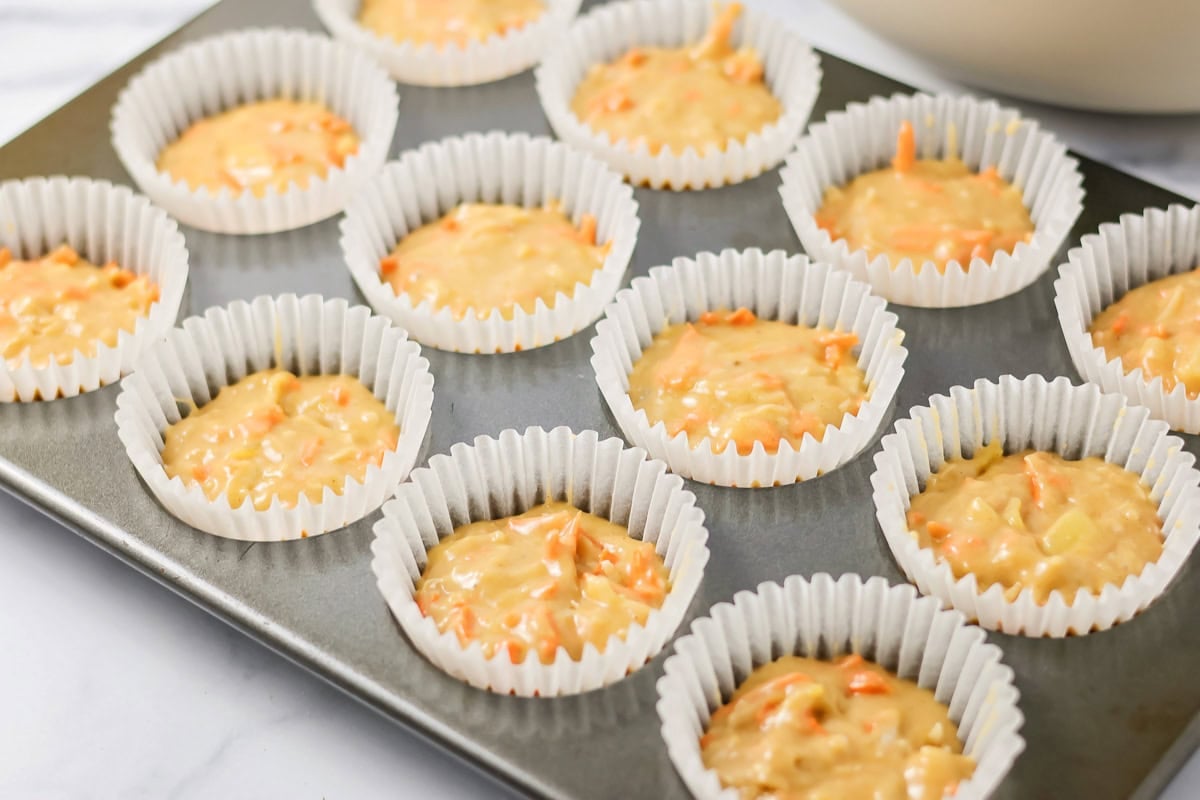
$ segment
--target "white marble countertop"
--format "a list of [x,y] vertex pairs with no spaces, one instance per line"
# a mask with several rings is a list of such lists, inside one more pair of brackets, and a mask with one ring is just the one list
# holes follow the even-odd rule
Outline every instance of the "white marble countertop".
[[[0,496],[0,641],[6,642],[0,686],[0,797],[7,798],[339,798],[428,797],[461,798],[504,795],[499,787],[345,697],[13,499]],[[6,141],[208,4],[208,0],[0,0],[0,110],[0,142]],[[1075,113],[1026,104],[1025,109],[1079,150],[1200,200],[1200,117],[1140,118]],[[759,0],[827,50],[925,88],[956,87],[816,0]],[[1177,800],[1200,796],[1200,756],[1194,758],[1162,797]]]

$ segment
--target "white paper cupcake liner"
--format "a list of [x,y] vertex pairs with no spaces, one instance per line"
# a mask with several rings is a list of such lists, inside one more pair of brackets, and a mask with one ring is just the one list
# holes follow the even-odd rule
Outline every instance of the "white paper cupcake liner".
[[[353,278],[373,308],[408,330],[420,343],[447,350],[471,353],[513,352],[547,345],[569,336],[594,322],[619,287],[633,252],[640,223],[632,189],[599,160],[548,138],[494,132],[445,139],[404,153],[360,192],[341,224],[341,247]],[[605,260],[588,285],[577,284],[571,296],[559,292],[550,308],[539,300],[532,314],[517,306],[512,319],[505,320],[497,308],[484,320],[470,313],[458,321],[449,308],[434,309],[427,299],[414,306],[409,294],[398,295],[381,277],[379,264],[399,240],[421,225],[433,222],[462,202],[502,203],[538,208],[551,200],[561,203],[565,214],[577,225],[585,212],[597,218],[597,242],[612,242]]]
[[[249,541],[276,541],[310,537],[347,526],[377,509],[414,466],[430,420],[434,380],[417,344],[407,340],[407,334],[362,306],[351,306],[344,300],[326,300],[316,295],[284,295],[237,302],[188,319],[142,359],[135,372],[123,381],[115,415],[119,436],[140,476],[167,511],[190,525],[218,536]],[[225,493],[210,501],[198,485],[185,485],[180,478],[168,478],[161,459],[165,428],[181,419],[180,405],[202,406],[215,398],[220,389],[256,372],[279,366],[300,375],[345,374],[356,377],[394,414],[401,431],[396,450],[386,453],[381,465],[370,465],[363,481],[348,476],[340,495],[328,487],[317,504],[302,495],[294,507],[284,507],[277,498],[266,511],[257,511],[249,500],[232,509]]]
[[[150,64],[123,89],[111,117],[112,142],[121,161],[141,190],[186,225],[218,233],[249,234],[283,231],[317,222],[341,211],[361,184],[383,165],[396,127],[399,101],[395,86],[381,69],[363,55],[317,34],[276,29],[253,29],[214,37],[191,44]],[[347,157],[343,167],[331,167],[324,178],[312,177],[304,190],[292,183],[283,193],[271,188],[260,198],[247,190],[234,197],[226,187],[213,194],[206,187],[195,190],[156,168],[159,153],[194,122],[245,103],[280,98],[320,102],[351,123],[360,140],[358,153]]]
[[[651,268],[649,276],[637,278],[609,305],[592,341],[592,364],[598,385],[620,428],[631,442],[669,464],[672,471],[700,482],[739,487],[767,487],[810,479],[843,465],[868,445],[891,407],[907,355],[895,315],[865,285],[828,266],[776,250],[766,254],[756,249],[699,254],[696,259],[676,258],[672,266]],[[821,442],[806,434],[798,449],[782,440],[776,453],[768,453],[759,442],[749,455],[740,455],[731,441],[720,455],[713,452],[709,437],[692,448],[685,431],[671,437],[662,421],[652,425],[644,411],[635,409],[628,393],[632,368],[656,335],[668,325],[698,318],[704,311],[745,306],[766,319],[855,332],[860,342],[852,350],[867,378],[869,394],[856,415],[846,414],[838,427],[828,426]]]
[[581,0],[546,0],[546,12],[517,30],[492,36],[483,41],[474,41],[465,47],[400,42],[366,28],[358,23],[357,14],[362,0],[313,0],[314,9],[324,25],[338,39],[369,55],[400,82],[417,85],[447,87],[488,83],[522,72],[538,63],[546,51],[564,32],[577,13]]
[[577,88],[590,66],[611,61],[635,46],[680,47],[700,40],[721,7],[706,0],[630,0],[605,4],[580,18],[536,70],[537,90],[549,122],[559,138],[600,157],[634,183],[675,190],[700,189],[740,182],[759,175],[782,161],[806,123],[820,88],[821,72],[818,59],[807,42],[776,19],[747,7],[733,29],[732,41],[735,46],[753,46],[765,66],[765,82],[784,108],[779,119],[742,141],[729,140],[723,151],[711,144],[702,154],[690,147],[680,154],[667,147],[652,156],[644,142],[631,150],[624,139],[613,142],[607,132],[595,131],[576,116],[570,106]]
[[[1050,382],[1037,374],[1021,380],[1005,375],[996,383],[979,379],[972,388],[953,386],[948,396],[934,395],[928,407],[917,407],[884,438],[871,481],[878,520],[891,550],[901,568],[923,593],[936,596],[985,627],[1011,634],[1057,637],[1105,629],[1131,618],[1161,595],[1184,564],[1200,536],[1200,472],[1193,468],[1195,459],[1161,421],[1151,420],[1147,408],[1130,405],[1123,396],[1103,393],[1094,385],[1075,386],[1064,376]],[[1028,587],[1012,603],[1005,599],[1005,587],[997,584],[982,592],[973,574],[956,580],[948,563],[939,560],[909,532],[906,515],[912,497],[922,489],[930,475],[951,458],[972,456],[980,446],[1000,440],[1009,454],[1029,448],[1054,452],[1071,459],[1097,456],[1138,474],[1157,504],[1165,535],[1162,556],[1119,586],[1109,583],[1098,596],[1081,590],[1069,606],[1059,591],[1052,592],[1046,605],[1038,605]]]
[[[679,477],[668,473],[664,464],[614,438],[601,440],[593,430],[579,433],[560,427],[548,432],[538,428],[503,431],[498,438],[477,437],[472,445],[455,444],[448,455],[435,455],[397,490],[396,498],[384,505],[384,517],[376,524],[372,566],[381,592],[412,644],[435,665],[471,685],[500,693],[543,697],[580,693],[615,683],[657,654],[678,627],[699,585],[709,554],[703,514]],[[427,562],[427,551],[459,527],[474,521],[512,516],[549,500],[560,500],[628,527],[631,537],[654,542],[669,571],[671,587],[662,607],[652,612],[644,625],[631,625],[624,638],[611,636],[601,653],[590,643],[576,662],[561,647],[553,663],[545,665],[531,652],[520,665],[514,665],[504,651],[486,659],[477,641],[464,649],[453,632],[440,633],[434,621],[422,615],[414,599],[415,586]]]
[[[786,211],[808,255],[847,270],[892,302],[921,307],[953,307],[980,304],[1008,296],[1032,284],[1048,267],[1082,210],[1082,176],[1065,147],[1035,121],[1020,117],[1016,110],[965,96],[915,94],[873,98],[866,103],[854,103],[809,128],[782,170],[780,191]],[[888,166],[894,155],[898,130],[905,119],[914,125],[918,158],[941,158],[956,155],[975,172],[994,165],[1002,177],[1020,189],[1035,226],[1031,242],[1018,244],[1012,253],[998,252],[990,263],[978,257],[967,266],[951,260],[942,274],[931,260],[917,265],[907,258],[894,265],[885,254],[871,258],[865,250],[851,250],[845,239],[834,240],[814,220],[828,188],[845,185],[861,174]]]
[[659,681],[657,708],[669,757],[694,797],[704,800],[737,800],[737,791],[723,787],[716,773],[704,767],[699,742],[713,713],[756,668],[790,654],[824,659],[854,652],[933,692],[937,700],[947,706],[967,755],[976,761],[975,773],[956,788],[955,800],[986,798],[996,789],[1025,745],[1019,731],[1023,723],[1012,670],[1001,662],[1001,649],[986,642],[983,630],[966,624],[960,614],[939,608],[937,600],[917,597],[910,586],[891,586],[879,576],[865,581],[856,575],[844,575],[835,582],[828,574],[817,574],[809,581],[795,575],[780,583],[762,583],[755,592],[739,592],[732,601],[715,605],[709,615],[692,623],[690,634],[679,639]]
[[1147,406],[1155,418],[1165,420],[1172,429],[1200,434],[1200,399],[1190,398],[1182,382],[1167,392],[1159,376],[1149,380],[1137,365],[1127,371],[1120,358],[1109,359],[1103,349],[1095,346],[1088,329],[1096,315],[1132,289],[1173,274],[1189,272],[1200,266],[1200,208],[1174,205],[1164,209],[1147,209],[1140,215],[1123,215],[1119,222],[1102,225],[1097,233],[1084,236],[1080,247],[1072,248],[1055,284],[1055,301],[1060,323],[1073,362],[1082,377],[1107,391],[1121,393],[1133,403]]
[[44,400],[74,396],[113,382],[132,369],[141,352],[163,336],[175,323],[188,277],[188,255],[183,236],[174,220],[141,196],[106,181],[56,176],[0,183],[0,247],[8,247],[15,259],[38,259],[64,243],[70,244],[82,257],[99,266],[113,260],[123,268],[152,280],[159,287],[159,299],[151,305],[148,314],[138,319],[132,332],[121,331],[114,346],[99,343],[94,357],[77,350],[69,363],[54,363],[35,368],[27,354],[15,368],[0,360],[0,402]]

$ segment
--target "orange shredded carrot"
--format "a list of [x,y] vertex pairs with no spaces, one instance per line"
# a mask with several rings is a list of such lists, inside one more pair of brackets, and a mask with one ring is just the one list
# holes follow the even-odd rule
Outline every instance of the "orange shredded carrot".
[[1112,332],[1118,335],[1122,334],[1127,329],[1130,320],[1127,312],[1122,312],[1113,322],[1110,328]]
[[588,115],[593,117],[606,112],[615,113],[632,109],[635,104],[632,98],[622,89],[618,87],[613,88],[595,97],[589,105]]
[[460,230],[460,225],[457,219],[452,216],[444,216],[439,222],[439,227],[443,230],[449,232],[454,232]]
[[736,445],[737,451],[740,455],[747,455],[751,453],[756,442],[761,442],[765,450],[769,452],[777,451],[782,438],[782,434],[778,427],[769,420],[756,418],[748,418],[740,421],[735,427],[735,433],[732,437]]
[[910,510],[907,515],[907,519],[909,527],[915,527],[920,525],[926,521],[926,518],[924,514],[918,511]]
[[547,632],[539,642],[538,647],[539,656],[544,663],[552,660],[554,655],[561,643],[561,638],[556,624],[549,611],[545,606],[540,606],[539,611]]
[[828,214],[818,213],[814,215],[814,221],[819,228],[830,233],[832,238],[839,238],[836,234],[837,222],[837,218]]
[[892,168],[899,172],[907,172],[915,165],[915,133],[911,122],[906,120],[901,123],[897,138],[896,154],[892,162]]
[[932,250],[942,230],[937,226],[922,224],[896,226],[890,230],[888,240],[893,247],[903,250],[914,251],[925,251]]
[[812,433],[814,437],[818,436],[824,426],[821,419],[814,413],[800,409],[794,409],[789,415],[788,431],[791,436],[801,439],[807,433]]
[[380,261],[380,273],[385,276],[389,275],[397,270],[399,266],[399,259],[394,255],[390,255],[383,257]]
[[648,59],[646,54],[642,49],[634,48],[626,52],[622,58],[621,63],[629,67],[638,67]]
[[824,346],[824,358],[826,365],[833,369],[837,369],[840,365],[846,352],[855,346],[859,341],[857,335],[852,332],[844,332],[834,331],[822,335],[818,340],[820,344]]
[[763,76],[764,71],[762,63],[755,57],[749,55],[743,56],[739,55],[726,59],[723,68],[723,73],[735,83],[747,84],[759,81]]
[[1040,506],[1048,487],[1053,485],[1059,488],[1066,488],[1067,482],[1065,478],[1050,471],[1035,454],[1027,455],[1023,460],[1024,469],[1029,479],[1031,496],[1034,502]]
[[525,652],[524,644],[514,639],[510,639],[505,642],[504,646],[511,663],[518,664],[523,660]]
[[579,240],[586,244],[595,245],[597,238],[597,220],[595,216],[589,213],[582,216],[578,236]]
[[474,613],[470,607],[464,603],[455,604],[455,609],[457,613],[457,621],[455,625],[455,630],[460,641],[465,644],[469,639],[475,635],[477,619]]
[[701,749],[707,748],[711,743],[714,737],[714,733],[710,731],[704,733],[700,738],[699,742]]
[[304,443],[300,450],[299,457],[302,464],[307,467],[312,466],[323,444],[321,439],[318,437],[309,440]]
[[752,325],[757,319],[756,315],[749,309],[745,307],[740,307],[736,310],[727,316],[727,322],[732,325],[737,326]]
[[544,550],[544,558],[550,561],[554,561],[558,559],[561,553],[561,542],[558,531],[552,531],[546,535]]
[[853,673],[847,683],[847,689],[852,694],[888,694],[890,690],[884,678],[876,672],[865,670]]
[[266,434],[285,417],[281,407],[275,405],[265,410],[253,414],[242,423],[242,427],[245,434],[251,436],[261,436]]
[[541,586],[531,590],[530,595],[533,599],[544,600],[552,599],[557,593],[559,587],[556,581],[552,580]]
[[232,173],[228,169],[220,168],[218,171],[218,176],[222,183],[233,190],[240,191],[243,187],[242,182]]
[[742,12],[743,8],[740,3],[732,2],[725,6],[712,21],[708,30],[703,38],[691,48],[690,54],[693,59],[710,58],[722,54],[728,50],[733,27],[737,18]]
[[659,385],[665,387],[673,387],[690,385],[701,371],[707,355],[709,339],[704,336],[692,325],[688,325],[671,354],[663,362],[657,371],[656,378]]
[[824,735],[828,733],[811,710],[807,710],[802,717],[802,721],[807,730],[811,733],[815,734]]
[[1145,326],[1142,330],[1142,335],[1152,338],[1168,338],[1168,332],[1162,324],[1153,324],[1155,325]]
[[209,476],[209,470],[205,465],[201,464],[202,465],[197,465],[192,468],[192,477],[198,481],[205,481]]
[[128,270],[118,268],[112,275],[109,282],[116,288],[123,288],[131,284],[137,280],[137,276],[132,272]]
[[760,371],[751,374],[750,378],[754,381],[755,387],[760,389],[769,390],[781,389],[786,385],[785,381],[777,375],[768,372]]
[[942,539],[950,533],[951,529],[947,524],[932,520],[927,523],[926,527],[932,539],[938,540]]
[[992,165],[979,172],[977,177],[987,182],[995,183],[1001,180],[1001,177],[996,166]]
[[811,678],[803,673],[795,672],[782,675],[760,685],[738,698],[716,709],[711,718],[713,723],[729,715],[737,705],[748,700],[752,703],[757,699],[770,697],[776,690],[785,690],[792,685],[804,682],[811,682]]
[[80,286],[68,286],[62,290],[62,295],[65,299],[81,301],[85,301],[91,297],[91,293],[87,288]]
[[63,244],[50,253],[48,257],[52,260],[68,265],[75,265],[80,259],[79,254],[69,245]]
[[350,394],[344,386],[338,385],[334,385],[332,392],[333,399],[336,404],[343,407],[348,405],[350,401]]
[[424,616],[428,616],[430,607],[440,599],[441,595],[437,592],[418,592],[416,599],[420,611]]
[[960,229],[955,233],[960,239],[969,244],[980,245],[985,245],[990,243],[995,237],[995,232],[987,229]]
[[782,703],[777,700],[769,701],[760,706],[755,715],[755,719],[756,723],[759,727],[763,726],[773,712],[777,710]]
[[842,668],[856,668],[860,666],[864,663],[864,659],[858,653],[850,653],[834,662],[835,666]]

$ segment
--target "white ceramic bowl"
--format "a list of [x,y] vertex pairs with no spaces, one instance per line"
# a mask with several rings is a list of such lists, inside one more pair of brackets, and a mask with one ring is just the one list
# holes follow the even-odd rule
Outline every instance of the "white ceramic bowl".
[[828,0],[877,33],[924,58],[957,79],[998,92],[1075,108],[1120,112],[1182,113],[1200,111],[1200,81],[1194,80],[1196,32],[1200,30],[1200,3],[1193,0],[1016,0]]

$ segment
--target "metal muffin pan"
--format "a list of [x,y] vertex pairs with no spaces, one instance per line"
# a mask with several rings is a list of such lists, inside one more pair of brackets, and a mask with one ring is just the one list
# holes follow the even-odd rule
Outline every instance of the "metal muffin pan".
[[[395,624],[374,584],[369,549],[376,515],[335,534],[287,543],[245,544],[202,534],[167,515],[141,483],[119,444],[113,419],[116,386],[73,399],[0,406],[0,485],[14,495],[364,703],[528,796],[564,798],[686,798],[660,739],[654,688],[666,652],[615,687],[562,699],[521,699],[482,692],[449,677],[417,654]],[[989,633],[1017,674],[1027,747],[997,794],[1000,798],[1153,798],[1200,741],[1200,629],[1194,623],[1200,583],[1193,559],[1148,611],[1108,632],[1057,640],[1036,640]],[[879,435],[862,455],[827,476],[792,486],[752,491],[688,484],[707,514],[712,558],[687,622],[736,591],[795,574],[854,572],[904,580],[876,527],[868,480]],[[618,436],[592,378],[588,329],[547,348],[505,355],[459,355],[424,348],[436,378],[433,422],[421,460],[458,442],[510,428],[567,426]],[[1006,374],[1075,375],[1053,311],[1053,270],[1028,289],[1002,301],[965,309],[923,310],[895,306],[910,354],[895,407],[904,410],[951,386]],[[108,142],[107,121],[118,92],[147,60],[202,36],[257,24],[321,29],[308,0],[228,0],[204,14],[0,150],[0,179],[66,173],[129,182]],[[191,256],[191,280],[183,314],[265,293],[319,293],[359,300],[338,248],[337,219],[292,232],[256,237],[223,236],[184,229]],[[777,193],[777,170],[743,184],[693,194],[637,190],[642,226],[629,278],[678,256],[727,247],[800,250]],[[488,85],[453,89],[401,88],[400,124],[389,155],[434,138],[491,128],[549,133],[534,92],[531,73]],[[1081,159],[1088,197],[1068,244],[1119,214],[1186,200],[1098,163]],[[823,54],[824,82],[813,118],[871,96],[910,88]],[[1187,437],[1187,450],[1200,453],[1197,437]]]

